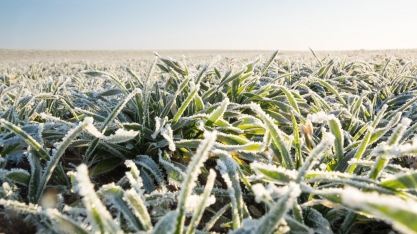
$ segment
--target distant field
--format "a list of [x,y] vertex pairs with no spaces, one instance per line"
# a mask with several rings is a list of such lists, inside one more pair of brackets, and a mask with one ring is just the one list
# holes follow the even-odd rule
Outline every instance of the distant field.
[[[0,49],[0,63],[28,62],[77,61],[104,61],[137,60],[147,60],[155,58],[153,51],[99,51],[71,50],[67,51],[55,50],[10,50]],[[216,55],[221,55],[222,57],[241,58],[254,58],[260,55],[267,57],[273,52],[269,51],[252,50],[248,51],[226,50],[190,50],[186,51],[176,50],[160,50],[156,51],[163,56],[170,56],[174,58],[180,58],[184,55],[189,58],[198,59],[210,58]],[[375,51],[367,51],[363,50],[353,51],[329,51],[333,55],[340,55],[364,57],[371,55],[380,55],[413,57],[417,57],[417,49],[411,50],[397,50]],[[279,56],[292,56],[296,55],[311,56],[310,51],[281,51]],[[316,53],[325,55],[328,52],[319,52]]]
[[[130,59],[143,60],[153,59],[155,57],[152,51],[67,51],[27,50],[4,50],[0,49],[0,63],[7,62],[19,62],[42,61],[75,61],[79,60],[83,61],[87,60],[92,61],[109,61]],[[218,55],[234,57],[255,57],[261,55],[269,56],[274,51],[228,51],[214,50],[212,51],[157,51],[158,53],[175,58],[179,58],[185,55],[188,57],[199,58],[210,57],[214,55]]]

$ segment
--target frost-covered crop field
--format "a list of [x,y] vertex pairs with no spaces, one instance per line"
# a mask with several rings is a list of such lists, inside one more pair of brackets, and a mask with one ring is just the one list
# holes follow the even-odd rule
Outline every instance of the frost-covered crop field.
[[117,59],[118,54],[98,55],[91,60],[86,56],[57,59],[59,53],[39,59],[35,52],[24,57],[15,51],[0,63],[0,232],[15,233],[238,233],[417,233],[417,159],[417,51],[394,51],[319,53],[271,53],[258,58],[254,52],[196,54],[170,57],[162,52],[154,55],[150,52],[142,57]]

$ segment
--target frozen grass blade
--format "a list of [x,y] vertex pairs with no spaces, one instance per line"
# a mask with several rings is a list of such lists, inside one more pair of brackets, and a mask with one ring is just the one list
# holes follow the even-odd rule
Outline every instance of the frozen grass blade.
[[228,105],[229,105],[229,100],[227,97],[221,104],[221,105],[212,112],[208,117],[208,119],[206,125],[211,126],[218,120],[223,117],[223,113],[224,114],[226,110]]
[[190,78],[188,77],[181,82],[178,89],[168,103],[167,102],[159,115],[160,118],[165,118],[173,107],[175,103],[178,96],[188,84],[190,80]]
[[208,158],[208,154],[216,139],[217,134],[214,132],[204,132],[204,139],[199,146],[191,161],[188,165],[186,174],[188,175],[184,180],[182,184],[180,193],[178,199],[177,212],[178,215],[176,220],[176,224],[175,233],[178,234],[182,233],[184,225],[185,219],[185,204],[188,197],[192,194],[192,189],[195,185],[195,181],[197,177],[201,172],[200,168],[207,159]]
[[226,84],[230,82],[240,78],[242,74],[246,71],[246,68],[245,68],[241,70],[234,74],[234,75],[223,78],[223,79],[218,86],[218,87],[222,87]]
[[417,173],[415,172],[408,172],[406,173],[398,173],[394,178],[390,178],[382,181],[381,184],[382,185],[389,188],[397,190],[412,190],[417,188]]
[[171,211],[169,212],[160,219],[156,224],[154,228],[151,233],[154,234],[160,234],[165,233],[167,234],[176,233],[176,229],[178,220],[177,220],[179,213],[178,215],[178,211],[174,210],[176,211]]
[[392,111],[392,113],[387,116],[388,121],[389,120],[395,116],[396,114],[404,111],[412,105],[416,103],[417,99],[417,97],[415,97],[409,100],[403,105],[399,108],[394,111]]
[[224,206],[215,213],[212,217],[206,224],[203,230],[204,232],[208,232],[214,225],[221,216],[229,209],[231,205],[229,204],[227,204]]
[[12,200],[8,200],[1,198],[0,199],[0,205],[4,206],[6,209],[10,209],[20,213],[26,214],[30,214],[37,215],[40,213],[42,208],[40,206],[31,203],[27,204],[17,201]]
[[42,210],[41,214],[47,217],[53,224],[52,228],[53,228],[55,232],[60,233],[65,233],[72,234],[70,233],[88,234],[89,232],[82,225],[71,218],[59,212],[58,210],[54,209],[47,209],[43,211]]
[[270,116],[269,116],[263,111],[259,105],[252,103],[251,105],[250,103],[250,108],[258,114],[264,122],[267,130],[268,130],[271,137],[273,141],[273,143],[279,151],[281,155],[275,155],[277,156],[279,161],[282,163],[283,167],[290,169],[293,169],[294,167],[291,157],[289,153],[290,150],[287,147],[283,140],[283,133],[278,128]]
[[50,158],[49,154],[46,151],[34,138],[24,131],[19,127],[9,122],[4,119],[0,119],[0,124],[4,125],[5,127],[20,137],[34,150],[43,158],[47,160],[51,159]]
[[178,110],[172,121],[173,124],[175,124],[179,119],[182,115],[192,100],[193,100],[199,89],[199,85],[197,85],[190,93],[186,99],[182,104]]
[[365,193],[357,189],[349,187],[344,189],[341,195],[342,201],[345,206],[356,209],[367,214],[373,215],[378,218],[392,222],[393,228],[403,233],[417,233],[417,224],[415,221],[415,217],[417,217],[417,202],[410,200],[405,201],[397,197],[385,195],[381,195],[375,192],[369,193]]
[[181,187],[183,181],[186,176],[185,172],[175,165],[167,158],[163,158],[160,153],[159,158],[159,160],[160,164],[164,167],[168,175],[168,183],[176,186]]
[[[140,131],[136,131],[130,130],[128,131],[123,129],[119,129],[113,134],[109,136],[104,135],[94,127],[93,122],[91,120],[91,124],[87,126],[87,129],[90,134],[97,138],[105,141],[111,143],[122,143],[130,140],[136,136],[139,132]],[[92,117],[87,117],[90,118]]]
[[133,211],[134,214],[140,222],[140,226],[139,227],[140,229],[145,231],[149,231],[152,229],[152,225],[150,216],[148,212],[145,204],[140,195],[135,191],[131,189],[132,190],[129,190],[124,193],[123,200],[126,201],[129,206]]
[[292,181],[296,181],[295,180],[297,176],[297,171],[293,170],[288,170],[284,168],[280,167],[276,167],[272,165],[262,164],[255,162],[250,165],[256,174],[261,175],[263,180],[269,182],[271,182],[279,184],[287,184]]
[[[403,118],[401,123],[397,125],[397,126],[393,131],[390,137],[387,142],[387,145],[390,146],[397,145],[399,142],[406,129],[410,124],[411,120],[407,118]],[[390,155],[379,155],[374,165],[371,170],[370,174],[370,178],[373,179],[377,179],[378,177],[382,172],[388,163]]]
[[299,108],[297,104],[297,102],[294,98],[293,94],[286,88],[285,87],[281,87],[281,89],[284,93],[287,98],[287,100],[288,100],[290,104],[299,115],[300,113],[300,112]]
[[396,125],[400,120],[402,116],[402,112],[397,112],[394,117],[390,119],[390,120],[386,126],[382,128],[374,128],[374,131],[371,137],[369,144],[375,143]]
[[77,126],[70,130],[64,138],[61,143],[57,144],[57,148],[56,151],[51,158],[47,163],[47,164],[43,171],[38,189],[36,195],[36,200],[40,199],[41,195],[54,171],[55,168],[59,162],[59,161],[61,157],[65,152],[65,151],[71,143],[73,139],[77,137],[80,133],[90,125],[92,125],[93,121],[93,118],[89,117],[85,118],[83,122],[82,122]]
[[200,70],[198,74],[195,79],[195,83],[197,84],[201,84],[200,83],[203,78],[209,67],[209,65],[204,65]]
[[279,51],[278,50],[274,52],[269,59],[265,64],[261,70],[260,75],[261,76],[265,75],[268,69],[273,62],[277,55],[278,55]]
[[303,159],[302,156],[300,139],[299,132],[299,128],[297,123],[293,112],[291,112],[291,115],[293,127],[293,133],[294,137],[293,144],[295,148],[295,149],[296,169],[300,168],[303,163]]
[[[102,194],[105,198],[110,200],[112,204],[114,204],[120,212],[122,212],[128,222],[128,225],[132,227],[135,231],[145,230],[147,231],[151,229],[145,229],[132,212],[129,208],[130,202],[129,204],[129,200],[125,198],[126,194],[120,186],[116,186],[113,182],[112,184],[104,185],[101,188],[98,192],[98,194]],[[134,209],[135,211],[136,206],[131,206],[133,211]]]
[[328,122],[330,129],[331,133],[335,136],[334,147],[336,152],[336,156],[339,162],[344,156],[344,152],[343,145],[344,139],[343,134],[343,130],[340,121],[333,115],[331,115],[328,120]]
[[345,106],[347,106],[347,103],[346,102],[337,90],[331,85],[327,82],[323,80],[319,79],[317,79],[317,83],[318,82],[325,87],[331,92],[335,95],[336,95],[337,99]]
[[328,148],[332,145],[335,140],[335,136],[330,133],[325,133],[324,137],[320,143],[311,151],[309,156],[306,158],[304,163],[300,169],[299,170],[296,180],[297,184],[298,182],[299,184],[304,177],[308,170],[310,170],[314,164],[318,160],[323,156]]
[[[104,133],[106,129],[108,124],[117,117],[117,116],[125,106],[130,100],[132,98],[138,93],[142,92],[141,91],[140,89],[136,89],[131,93],[121,102],[118,105],[106,119],[102,124],[99,130],[99,132]],[[99,142],[99,138],[95,138],[89,146],[86,151],[85,154],[83,161],[85,163],[88,161],[93,152],[97,146]]]
[[[138,155],[134,160],[133,162],[139,165],[143,168],[145,168],[150,172],[151,172],[154,177],[159,185],[164,185],[164,180],[163,175],[161,171],[156,162],[150,157],[146,155]],[[126,166],[131,168],[130,172],[135,175],[134,177],[138,180],[139,172],[136,168],[135,164],[130,163],[130,160],[125,161]]]
[[291,208],[293,203],[299,195],[300,195],[301,191],[298,185],[294,183],[290,183],[287,187],[288,190],[286,194],[276,202],[275,201],[270,210],[270,211],[261,218],[258,225],[257,230],[258,233],[272,233],[275,229],[277,225],[280,221]]
[[131,99],[137,94],[141,92],[141,90],[139,89],[135,89],[121,102],[117,105],[117,106],[112,112],[106,119],[102,124],[100,131],[102,134],[106,129],[108,124],[117,117],[117,116],[130,100]]
[[309,49],[312,53],[313,55],[317,60],[321,68],[323,65],[321,61],[318,57],[318,56],[313,49],[309,48]]
[[216,169],[218,169],[221,175],[227,186],[227,190],[230,198],[231,199],[232,209],[233,225],[233,229],[237,229],[241,227],[241,222],[245,216],[243,215],[244,209],[244,204],[239,179],[238,166],[235,160],[229,155],[225,152],[219,151],[221,150],[217,150],[212,153],[219,155],[221,157],[217,161]]
[[38,199],[37,195],[41,182],[42,172],[42,168],[41,164],[40,159],[36,156],[30,151],[29,150],[27,158],[29,162],[31,169],[29,185],[28,190],[28,199],[30,202],[37,203]]
[[193,213],[192,218],[186,232],[186,234],[190,234],[195,233],[195,231],[202,217],[205,208],[206,201],[207,201],[209,197],[215,181],[216,174],[214,170],[210,170],[206,185],[203,193],[201,202],[200,202]]
[[23,185],[28,186],[30,181],[30,175],[28,171],[21,169],[14,169],[8,170],[0,169],[0,178],[6,178],[14,183],[18,183]]
[[[357,150],[356,151],[355,155],[353,157],[354,159],[359,160],[360,160],[364,153],[368,145],[371,138],[372,132],[373,134],[373,128],[369,126],[367,132]],[[354,165],[350,165],[347,170],[348,173],[353,173],[356,167],[355,163]]]
[[83,203],[86,209],[87,216],[93,228],[92,232],[109,233],[122,233],[119,226],[117,224],[113,219],[110,213],[102,203],[94,190],[94,186],[91,182],[89,178],[87,167],[85,164],[81,164],[81,165],[77,167],[77,173],[75,177],[77,181],[77,188],[78,192],[82,197]]

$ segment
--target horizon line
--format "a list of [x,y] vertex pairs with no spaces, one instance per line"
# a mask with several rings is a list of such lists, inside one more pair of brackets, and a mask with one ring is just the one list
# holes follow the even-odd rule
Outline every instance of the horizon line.
[[303,50],[292,50],[270,49],[36,49],[4,48],[0,48],[0,50],[17,51],[62,51],[68,51],[66,52],[75,51],[90,51],[95,52],[104,51],[108,52],[112,51],[116,52],[118,51],[122,52],[131,51],[145,52],[170,51],[228,51],[233,51],[237,52],[242,51],[263,51],[268,52],[272,51],[287,52],[309,52],[310,50],[317,51],[332,51],[337,52],[360,51],[378,51],[401,50],[417,50],[417,48],[398,48],[376,49],[321,49],[317,50],[310,48]]

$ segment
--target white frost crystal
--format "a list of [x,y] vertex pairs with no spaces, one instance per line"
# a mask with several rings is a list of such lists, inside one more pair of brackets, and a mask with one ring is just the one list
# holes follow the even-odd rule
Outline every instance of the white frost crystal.
[[155,130],[153,134],[151,136],[154,140],[160,132],[162,127],[163,127],[168,120],[168,118],[166,115],[165,118],[161,119],[163,118],[155,117]]
[[308,114],[307,119],[309,119],[314,123],[322,123],[327,121],[331,118],[334,118],[334,115],[329,115],[325,113],[322,111],[312,114]]
[[[382,195],[375,192],[365,193],[353,187],[346,187],[341,193],[342,202],[347,206],[351,208],[356,208],[376,216],[377,218],[381,218],[385,219],[389,221],[393,221],[393,227],[398,230],[404,233],[410,233],[410,229],[404,223],[400,222],[394,222],[398,219],[402,219],[397,216],[401,213],[404,213],[404,215],[417,217],[417,202],[413,201],[412,199],[404,200],[396,196]],[[403,218],[402,221],[406,221]]]
[[[187,198],[187,202],[185,204],[185,208],[187,213],[192,212],[197,208],[198,204],[202,202],[203,197],[199,195],[191,195]],[[204,207],[207,207],[215,203],[216,200],[214,196],[212,195],[210,196],[209,196],[205,203]]]
[[92,121],[86,128],[87,131],[94,136],[98,138],[106,141],[112,143],[120,143],[128,141],[136,136],[139,132],[139,131],[120,129],[116,130],[116,132],[110,136],[106,136],[99,131],[93,126]]

